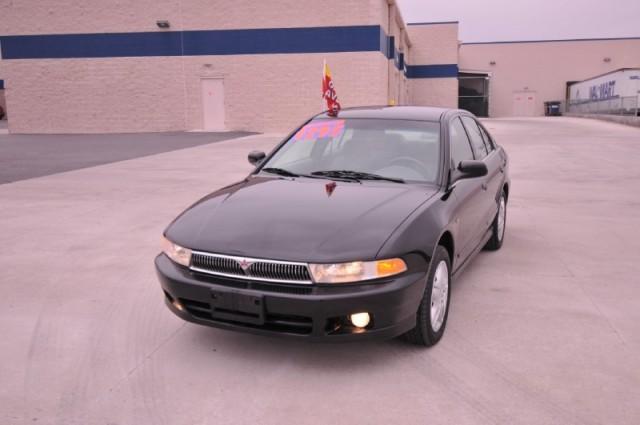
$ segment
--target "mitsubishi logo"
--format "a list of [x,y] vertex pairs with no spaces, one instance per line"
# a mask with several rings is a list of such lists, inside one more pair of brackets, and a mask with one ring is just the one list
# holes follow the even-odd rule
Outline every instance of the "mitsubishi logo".
[[244,272],[246,273],[253,263],[253,262],[248,261],[246,258],[244,258],[239,261],[239,265]]

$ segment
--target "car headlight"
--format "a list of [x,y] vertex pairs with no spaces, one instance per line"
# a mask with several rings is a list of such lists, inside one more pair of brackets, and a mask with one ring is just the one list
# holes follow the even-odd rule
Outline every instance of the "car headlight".
[[310,271],[315,283],[336,283],[355,282],[381,278],[399,274],[407,270],[406,262],[399,258],[394,258],[390,259],[364,262],[360,261],[332,264],[309,264]]
[[172,242],[163,236],[161,241],[162,251],[167,256],[173,261],[184,266],[188,267],[190,263],[192,251],[191,250],[178,245]]

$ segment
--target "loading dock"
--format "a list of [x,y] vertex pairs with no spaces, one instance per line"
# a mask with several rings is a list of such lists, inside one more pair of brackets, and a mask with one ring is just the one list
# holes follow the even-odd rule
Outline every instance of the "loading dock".
[[458,106],[461,109],[467,110],[480,117],[489,117],[489,90],[490,74],[485,72],[475,72],[460,72],[458,76],[459,85]]

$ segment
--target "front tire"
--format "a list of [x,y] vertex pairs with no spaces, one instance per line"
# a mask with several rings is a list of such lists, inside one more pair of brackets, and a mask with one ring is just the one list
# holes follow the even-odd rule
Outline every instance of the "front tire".
[[416,323],[415,327],[404,335],[406,340],[414,344],[427,347],[435,345],[443,336],[448,316],[450,297],[450,293],[451,271],[449,254],[444,247],[439,245],[436,250],[430,266],[427,278],[427,283],[423,297],[416,315]]
[[505,193],[503,189],[499,202],[498,207],[498,213],[497,213],[492,226],[492,235],[491,237],[485,246],[485,249],[494,251],[500,249],[503,243],[506,226],[506,212],[507,199]]

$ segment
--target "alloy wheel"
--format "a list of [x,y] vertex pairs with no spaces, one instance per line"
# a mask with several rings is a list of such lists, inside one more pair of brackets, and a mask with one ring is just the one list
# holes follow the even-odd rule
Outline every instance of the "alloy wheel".
[[442,326],[444,321],[447,307],[449,284],[449,276],[447,263],[441,260],[436,269],[433,280],[431,296],[430,312],[431,326],[434,332],[438,332]]

